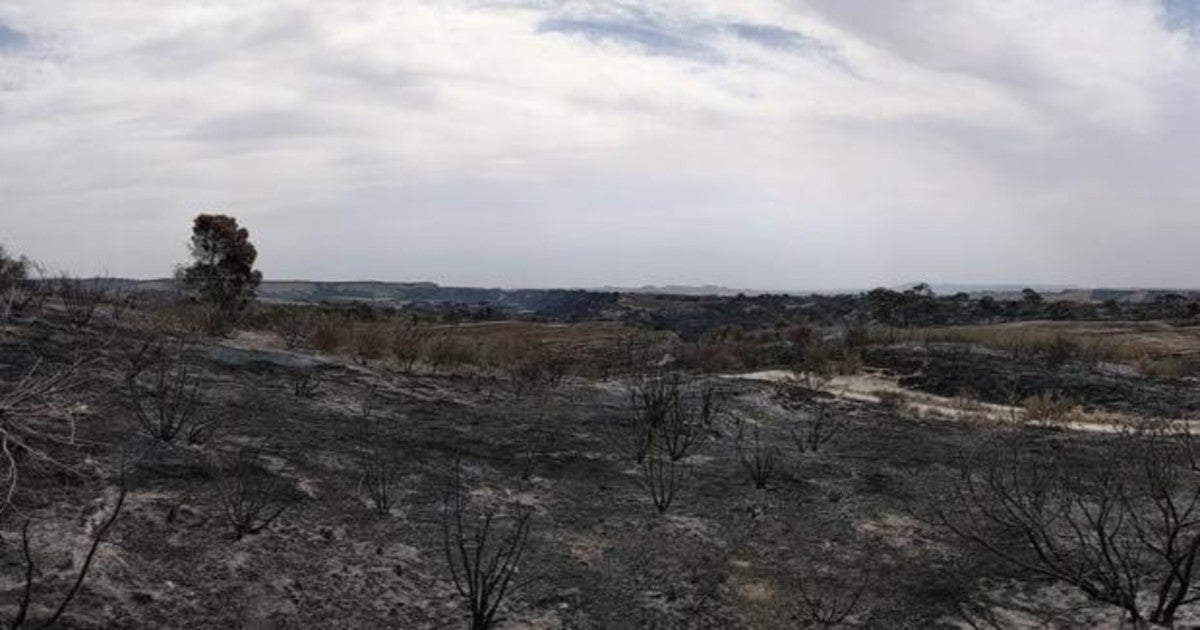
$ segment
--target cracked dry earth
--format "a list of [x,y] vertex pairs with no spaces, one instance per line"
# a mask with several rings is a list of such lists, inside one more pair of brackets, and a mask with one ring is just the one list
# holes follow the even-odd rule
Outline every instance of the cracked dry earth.
[[[801,592],[863,592],[849,625],[886,628],[958,627],[964,605],[1003,610],[1006,584],[1027,592],[1050,587],[952,539],[925,521],[928,503],[955,474],[950,467],[954,455],[990,428],[900,416],[865,401],[834,402],[845,431],[818,454],[796,455],[787,428],[792,412],[776,403],[769,383],[722,378],[724,416],[759,425],[776,459],[776,474],[764,490],[755,489],[739,462],[729,423],[723,421],[690,460],[684,488],[667,515],[657,514],[641,482],[640,469],[611,443],[611,426],[629,401],[625,383],[570,380],[552,389],[518,395],[502,381],[474,376],[397,373],[385,364],[358,366],[330,357],[204,339],[192,348],[209,410],[224,419],[219,433],[205,446],[162,446],[141,435],[121,393],[124,366],[140,343],[130,330],[79,333],[43,320],[5,327],[0,345],[0,377],[11,383],[39,357],[61,364],[82,348],[92,354],[86,385],[67,396],[78,409],[78,448],[71,452],[81,476],[25,466],[19,509],[0,520],[0,618],[9,618],[21,590],[20,523],[28,517],[39,567],[34,613],[55,601],[76,571],[91,531],[116,496],[117,472],[124,462],[128,495],[124,511],[99,551],[91,573],[62,623],[65,627],[190,628],[428,628],[465,627],[468,621],[445,564],[440,508],[457,458],[473,500],[523,505],[533,510],[532,531],[519,576],[526,584],[502,607],[502,628],[786,628],[801,626]],[[225,522],[207,461],[211,452],[230,453],[248,444],[263,444],[266,473],[283,480],[278,498],[291,506],[264,532],[235,541]],[[384,517],[371,512],[361,490],[360,408],[370,390],[378,439],[386,442],[402,466],[402,500]],[[312,398],[295,396],[292,381],[303,370],[314,370],[320,385]],[[1055,431],[1009,428],[1029,441],[1054,442]],[[1065,618],[1098,623],[1095,610],[1064,611]]]

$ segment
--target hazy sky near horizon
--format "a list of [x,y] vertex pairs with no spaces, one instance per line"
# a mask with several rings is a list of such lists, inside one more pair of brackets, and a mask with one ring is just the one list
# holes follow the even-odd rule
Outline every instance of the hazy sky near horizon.
[[318,3],[294,0],[7,0],[0,4],[0,244],[75,273],[145,277],[166,276],[185,256],[190,220],[200,210],[231,213],[249,228],[267,278],[430,280],[445,284],[501,286],[576,286],[708,283],[759,289],[856,288],[910,281],[1200,287],[1200,177],[1196,157],[1200,112],[1200,0],[346,0]]

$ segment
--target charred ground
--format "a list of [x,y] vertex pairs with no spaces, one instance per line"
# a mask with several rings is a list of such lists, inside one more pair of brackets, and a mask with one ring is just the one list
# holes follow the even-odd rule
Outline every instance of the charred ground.
[[[912,391],[1010,405],[1050,391],[1086,407],[1141,418],[1187,418],[1197,403],[1194,381],[1184,376],[1150,378],[1138,370],[1074,357],[1017,356],[979,344],[853,338],[840,329],[775,327],[691,345],[675,334],[614,323],[457,325],[400,318],[346,316],[301,308],[304,333],[288,348],[275,310],[226,339],[191,335],[184,308],[150,306],[117,319],[106,305],[82,325],[51,299],[40,313],[13,318],[2,328],[0,374],[9,389],[32,371],[75,369],[79,383],[48,400],[39,424],[75,427],[68,438],[44,445],[54,464],[17,452],[21,483],[3,520],[2,615],[14,614],[24,588],[21,525],[29,521],[36,566],[30,619],[44,619],[78,572],[82,552],[124,486],[124,508],[60,625],[71,627],[455,627],[468,618],[447,564],[446,498],[457,487],[475,504],[494,508],[504,532],[519,515],[529,514],[529,538],[499,616],[510,627],[794,627],[801,624],[900,627],[960,626],[991,617],[1006,626],[1047,621],[1074,626],[1119,618],[1111,609],[1046,576],[1001,560],[939,524],[936,509],[961,478],[963,460],[985,444],[1014,445],[1084,475],[1103,466],[1115,438],[1104,432],[1036,426],[979,413],[945,415],[906,405],[903,395],[855,399],[828,388],[804,388],[841,427],[818,452],[799,452],[793,438],[813,408],[793,405],[773,380],[739,374],[772,367],[868,372]],[[678,493],[665,513],[654,508],[644,464],[628,456],[613,438],[648,374],[680,373],[719,392],[720,412],[693,453],[680,461]],[[178,339],[214,431],[169,445],[148,437],[129,407],[129,368],[149,342]],[[258,533],[237,538],[224,509],[226,464],[250,452],[250,484],[261,483],[265,503],[284,510]],[[395,501],[382,515],[372,508],[364,471],[381,446],[389,458]],[[749,471],[757,457],[772,460],[761,489]],[[404,342],[425,348],[413,358],[391,346]]]

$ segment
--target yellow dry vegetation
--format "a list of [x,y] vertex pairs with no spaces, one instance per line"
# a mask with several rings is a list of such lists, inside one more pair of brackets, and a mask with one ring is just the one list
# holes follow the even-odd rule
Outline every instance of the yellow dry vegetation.
[[930,343],[942,342],[971,343],[1008,352],[1016,356],[1059,356],[1086,360],[1131,363],[1144,363],[1165,371],[1175,369],[1175,364],[1161,363],[1167,359],[1183,360],[1189,357],[1200,358],[1200,326],[1172,326],[1164,322],[1084,322],[1030,321],[989,325],[976,325],[901,329],[878,327],[870,329],[870,338],[875,342],[907,342]]

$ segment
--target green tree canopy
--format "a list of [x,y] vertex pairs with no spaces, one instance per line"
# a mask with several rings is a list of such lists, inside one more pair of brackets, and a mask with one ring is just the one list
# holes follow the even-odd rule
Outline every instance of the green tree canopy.
[[224,314],[232,314],[242,309],[253,298],[262,278],[261,272],[253,268],[257,255],[256,248],[249,242],[249,232],[244,228],[239,227],[236,219],[227,215],[213,214],[200,214],[195,218],[189,247],[193,263],[183,270],[182,276],[185,286],[199,293],[201,297],[213,304]]

